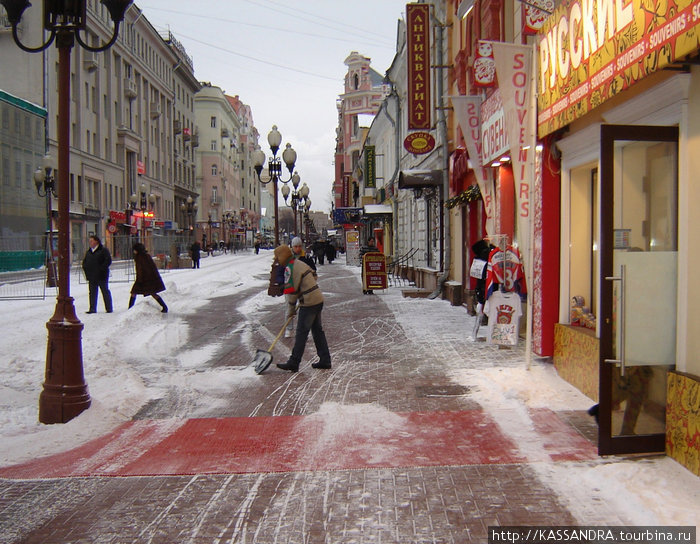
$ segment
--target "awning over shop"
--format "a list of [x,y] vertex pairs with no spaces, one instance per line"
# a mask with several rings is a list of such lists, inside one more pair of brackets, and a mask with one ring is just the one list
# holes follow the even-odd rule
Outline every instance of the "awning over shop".
[[399,189],[418,189],[433,186],[440,186],[442,183],[442,170],[408,170],[400,172],[398,183]]
[[392,214],[393,212],[391,205],[377,204],[373,204],[369,205],[364,205],[364,215],[377,214]]

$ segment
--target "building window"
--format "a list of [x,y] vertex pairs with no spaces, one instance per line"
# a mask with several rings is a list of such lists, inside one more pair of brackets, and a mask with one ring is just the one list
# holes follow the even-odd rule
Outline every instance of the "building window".
[[211,142],[211,146],[210,147],[211,151],[217,151],[217,144],[216,140],[212,140]]
[[211,174],[212,176],[216,176],[218,173],[218,169],[216,164],[213,164],[211,168]]
[[215,116],[212,116],[210,120],[211,126],[211,128],[216,128],[217,124],[217,120]]

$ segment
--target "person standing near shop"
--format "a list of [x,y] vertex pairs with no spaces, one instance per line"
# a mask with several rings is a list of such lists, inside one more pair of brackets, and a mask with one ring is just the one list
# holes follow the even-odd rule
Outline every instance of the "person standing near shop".
[[106,313],[112,313],[113,309],[111,293],[108,286],[109,270],[112,260],[109,250],[102,245],[99,237],[95,235],[91,235],[88,240],[89,248],[86,253],[82,263],[83,270],[89,286],[89,307],[88,314],[93,314],[97,312],[97,307],[98,289],[102,294]]
[[133,247],[134,259],[136,274],[136,278],[132,288],[128,308],[132,308],[138,294],[146,296],[150,296],[158,302],[162,309],[161,313],[168,313],[168,308],[158,293],[164,291],[165,287],[156,265],[152,258],[148,253],[143,243],[136,243]]
[[279,369],[297,372],[303,355],[309,332],[312,334],[319,361],[310,365],[316,369],[331,369],[331,360],[328,345],[321,318],[324,300],[312,270],[304,261],[295,258],[290,246],[280,245],[274,251],[275,259],[281,265],[285,267],[285,287],[284,291],[298,307],[298,320],[293,350],[287,362],[276,364]]

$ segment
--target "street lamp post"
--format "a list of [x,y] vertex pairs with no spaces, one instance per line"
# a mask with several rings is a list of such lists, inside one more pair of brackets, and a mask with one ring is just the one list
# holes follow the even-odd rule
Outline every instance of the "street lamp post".
[[47,230],[46,234],[48,247],[46,252],[47,284],[50,287],[56,287],[56,275],[55,264],[53,256],[53,236],[52,213],[52,202],[51,197],[56,195],[53,162],[51,155],[47,153],[42,160],[42,166],[35,171],[34,176],[34,180],[38,196],[46,198]]
[[275,124],[268,135],[268,143],[272,152],[272,156],[268,158],[268,173],[269,179],[263,179],[261,176],[265,160],[265,154],[259,147],[253,152],[252,157],[255,170],[259,181],[264,184],[273,181],[274,203],[275,241],[275,246],[279,245],[278,191],[278,182],[280,181],[285,184],[291,181],[297,157],[296,152],[288,142],[285,149],[282,154],[282,158],[290,174],[290,178],[286,180],[282,180],[282,169],[281,160],[277,155],[282,139],[282,137]]
[[188,196],[185,202],[182,203],[180,207],[182,212],[186,215],[187,219],[187,226],[190,236],[192,235],[193,231],[193,218],[196,214],[197,209],[198,205],[191,196]]
[[112,38],[105,44],[98,47],[91,47],[81,39],[79,32],[85,29],[87,18],[86,0],[78,0],[61,2],[44,0],[43,18],[44,29],[49,32],[48,40],[39,47],[28,47],[20,42],[18,27],[24,12],[31,4],[28,0],[0,0],[0,4],[5,8],[15,43],[23,50],[30,53],[43,51],[55,41],[58,49],[58,124],[57,129],[58,151],[58,242],[59,274],[57,302],[54,314],[47,323],[48,339],[45,379],[39,401],[39,421],[46,424],[65,423],[89,408],[91,401],[84,378],[81,340],[83,325],[77,317],[70,291],[70,217],[70,194],[69,190],[70,164],[71,51],[76,40],[83,49],[94,52],[104,51],[116,43],[120,25],[132,0],[100,0],[109,12],[114,26]]
[[222,223],[224,227],[224,241],[227,246],[234,246],[231,243],[231,234],[232,228],[235,222],[235,211],[226,210],[222,215]]

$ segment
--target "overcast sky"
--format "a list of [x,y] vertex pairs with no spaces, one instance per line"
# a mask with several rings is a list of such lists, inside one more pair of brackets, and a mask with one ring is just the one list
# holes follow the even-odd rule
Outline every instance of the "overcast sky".
[[273,0],[202,0],[195,3],[188,0],[136,0],[137,5],[157,30],[171,30],[193,59],[197,79],[221,87],[228,95],[239,95],[242,101],[252,107],[254,122],[261,135],[261,147],[268,152],[267,134],[275,123],[283,137],[283,146],[289,141],[298,153],[297,167],[302,181],[309,184],[313,210],[329,211],[331,202],[331,186],[334,176],[333,162],[337,121],[336,99],[343,91],[343,79],[346,72],[345,59],[353,50],[372,59],[373,68],[382,75],[390,65],[395,53],[397,23],[405,11],[406,0],[289,0],[284,2]]

